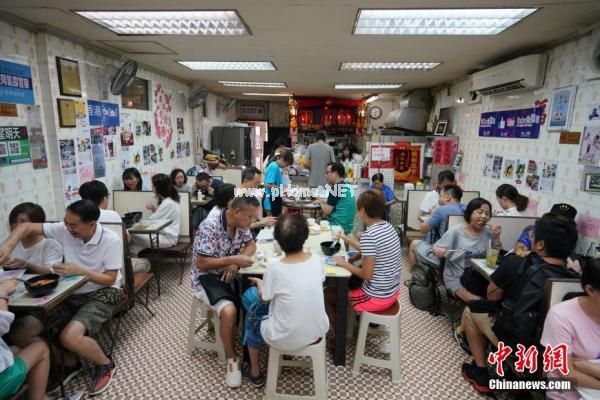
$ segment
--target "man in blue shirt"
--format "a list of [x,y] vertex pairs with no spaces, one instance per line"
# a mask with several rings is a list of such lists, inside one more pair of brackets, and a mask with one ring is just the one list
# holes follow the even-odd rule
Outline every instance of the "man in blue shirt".
[[286,168],[294,163],[293,152],[288,150],[281,154],[276,154],[266,168],[264,182],[265,195],[263,198],[263,209],[267,216],[277,217],[281,215],[283,202],[282,201],[283,193],[281,193],[283,182],[282,168]]
[[431,217],[421,224],[420,232],[427,233],[423,241],[412,241],[409,248],[409,257],[410,265],[416,264],[417,262],[436,265],[439,263],[437,257],[431,255],[431,250],[432,244],[444,234],[447,228],[448,215],[464,215],[465,205],[460,202],[463,192],[459,186],[453,184],[442,187],[438,203],[439,207],[436,208]]

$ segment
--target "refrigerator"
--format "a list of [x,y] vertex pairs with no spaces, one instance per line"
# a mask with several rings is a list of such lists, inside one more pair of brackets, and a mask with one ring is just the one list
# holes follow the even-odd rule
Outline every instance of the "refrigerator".
[[218,153],[222,154],[231,166],[252,166],[253,135],[251,127],[238,127],[216,126],[211,129],[211,150]]

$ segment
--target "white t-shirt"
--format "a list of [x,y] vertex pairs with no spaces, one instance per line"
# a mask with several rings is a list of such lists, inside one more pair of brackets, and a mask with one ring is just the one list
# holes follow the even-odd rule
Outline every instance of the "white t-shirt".
[[323,290],[323,282],[325,278],[321,257],[313,254],[307,261],[297,264],[285,264],[281,262],[271,263],[265,272],[262,298],[266,301],[270,301],[268,317],[261,324],[261,333],[266,343],[280,350],[296,350],[306,346],[325,336],[329,328],[329,321],[325,310]]
[[512,208],[502,209],[496,214],[499,216],[522,216],[521,212],[518,211],[516,207],[510,207]]
[[103,223],[123,223],[122,219],[116,211],[112,210],[104,209],[100,209],[100,216],[98,222]]
[[[43,223],[43,230],[44,236],[55,240],[62,245],[64,253],[64,261],[67,263],[74,263],[82,266],[94,272],[101,273],[111,270],[117,270],[117,276],[111,287],[120,288],[121,282],[121,271],[123,267],[123,252],[114,250],[123,248],[123,244],[118,234],[102,227],[100,223],[97,223],[95,232],[91,239],[85,244],[82,240],[71,235],[62,221],[58,223]],[[89,282],[81,288],[77,290],[77,294],[91,292],[103,288],[104,286],[91,282]]]
[[438,205],[439,198],[439,194],[436,190],[432,190],[426,194],[420,205],[419,210],[426,213],[430,212],[433,207],[437,207]]
[[60,244],[55,240],[45,238],[28,248],[24,248],[21,242],[19,241],[11,254],[11,258],[14,259],[18,258],[37,266],[51,266],[57,264],[61,264],[63,260],[63,250]]
[[163,229],[163,230],[159,233],[173,243],[177,243],[180,232],[180,204],[167,197],[162,202],[154,213],[150,216],[149,220],[159,220],[163,219],[172,221],[172,223]]

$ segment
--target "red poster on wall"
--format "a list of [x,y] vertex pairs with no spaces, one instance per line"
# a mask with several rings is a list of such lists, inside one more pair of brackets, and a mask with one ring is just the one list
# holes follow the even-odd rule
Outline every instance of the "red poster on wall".
[[410,142],[395,142],[394,157],[395,181],[400,182],[411,182],[413,183],[417,181],[421,178],[421,160],[422,144],[415,145]]
[[395,146],[394,144],[372,144],[370,150],[370,159],[369,168],[375,169],[379,169],[394,168],[394,161],[393,154]]
[[433,145],[433,166],[446,166],[451,164],[454,157],[458,149],[458,140],[455,138],[435,138]]

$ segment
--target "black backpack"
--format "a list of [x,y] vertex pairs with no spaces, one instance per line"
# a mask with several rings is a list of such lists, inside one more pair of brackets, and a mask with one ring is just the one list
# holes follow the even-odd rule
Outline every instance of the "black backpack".
[[408,287],[410,303],[419,310],[427,311],[436,316],[440,314],[442,302],[441,299],[441,295],[436,282],[435,273],[432,267],[418,264],[413,266],[412,274],[412,278],[404,283]]
[[550,278],[575,278],[579,276],[563,267],[546,263],[536,253],[532,253],[523,260],[518,268],[516,277],[508,283],[520,285],[518,300],[507,299],[503,300],[500,308],[496,315],[496,320],[492,328],[498,339],[507,345],[515,347],[519,343],[527,347],[536,343],[540,337],[542,326],[540,319],[541,308],[544,297],[545,281]]

